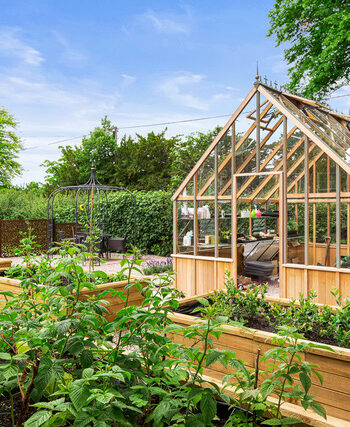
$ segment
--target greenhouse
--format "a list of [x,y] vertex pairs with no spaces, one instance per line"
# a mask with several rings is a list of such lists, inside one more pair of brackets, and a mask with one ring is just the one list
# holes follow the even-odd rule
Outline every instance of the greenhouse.
[[337,288],[342,296],[350,296],[350,138],[350,117],[334,112],[324,105],[281,90],[257,76],[254,86],[178,189],[173,196],[174,216],[173,220],[174,232],[173,251],[177,288],[187,295],[196,295],[224,287],[224,279],[228,269],[236,283],[257,282],[272,280],[279,282],[279,297],[296,298],[301,293],[306,294],[312,289],[316,291],[318,302],[333,304],[332,288]]

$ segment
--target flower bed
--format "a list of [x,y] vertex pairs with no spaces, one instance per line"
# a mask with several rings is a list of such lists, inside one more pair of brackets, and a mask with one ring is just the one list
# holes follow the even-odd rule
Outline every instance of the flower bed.
[[[332,425],[345,426],[350,425],[350,373],[350,350],[335,346],[329,346],[329,349],[319,348],[308,348],[302,360],[318,366],[318,370],[323,377],[322,384],[318,383],[316,376],[312,375],[313,383],[309,393],[316,395],[315,400],[321,403],[325,408],[329,418],[327,424],[316,424],[321,420],[313,413],[308,413],[294,405],[294,416],[298,417],[303,416],[306,423],[310,425]],[[277,346],[274,340],[278,336],[274,333],[254,329],[248,330],[226,324],[223,328],[223,332],[220,337],[214,340],[214,348],[222,350],[231,350],[235,352],[238,358],[242,359],[247,367],[255,370],[258,350],[263,354]],[[183,327],[194,325],[198,322],[198,317],[193,314],[174,313],[169,315],[171,320],[176,324]],[[221,381],[229,370],[218,362],[204,369],[204,374],[211,378]],[[180,304],[180,310],[191,311],[196,304],[196,298],[186,298]],[[264,297],[266,303],[279,304],[286,307],[286,299]],[[184,341],[181,331],[171,334],[174,342],[179,343]],[[185,339],[185,343],[189,346],[194,344],[191,339]],[[293,404],[288,407],[293,411]],[[334,307],[329,309],[334,312]]]

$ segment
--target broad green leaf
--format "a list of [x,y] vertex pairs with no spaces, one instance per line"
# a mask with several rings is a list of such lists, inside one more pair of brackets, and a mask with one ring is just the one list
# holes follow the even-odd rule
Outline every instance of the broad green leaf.
[[69,395],[74,406],[77,411],[78,411],[85,405],[90,394],[90,393],[87,387],[80,384],[74,383],[73,384],[70,390]]
[[199,302],[202,306],[208,307],[209,305],[209,303],[207,299],[205,298],[195,298],[195,300]]
[[81,352],[80,357],[80,362],[84,369],[85,368],[89,368],[92,364],[94,359],[93,354],[90,349],[85,349]]
[[87,368],[83,370],[82,374],[82,378],[85,379],[91,378],[94,374],[94,370],[91,368]]
[[11,360],[11,355],[7,353],[1,352],[0,355],[0,361],[1,359],[4,360]]
[[219,360],[222,355],[223,354],[219,351],[217,350],[213,350],[209,352],[206,357],[206,367],[208,367],[210,366]]
[[317,402],[314,401],[310,403],[310,407],[319,415],[323,417],[324,419],[328,419],[327,418],[326,412],[323,406]]
[[215,398],[213,394],[209,393],[205,393],[203,397],[201,398],[200,403],[200,408],[203,415],[207,424],[209,424],[216,414],[217,410],[217,403]]
[[51,417],[52,413],[51,411],[43,410],[44,411],[39,411],[34,413],[24,424],[24,427],[38,427],[45,423]]
[[302,371],[299,375],[299,378],[304,389],[307,394],[311,386],[311,379],[307,373],[303,372]]

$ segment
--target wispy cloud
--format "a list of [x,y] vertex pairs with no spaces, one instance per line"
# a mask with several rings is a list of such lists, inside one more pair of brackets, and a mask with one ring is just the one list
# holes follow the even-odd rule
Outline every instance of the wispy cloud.
[[0,52],[1,52],[9,56],[15,57],[20,60],[29,65],[36,66],[40,65],[44,59],[40,52],[36,49],[22,41],[21,36],[21,29],[14,27],[0,27]]
[[142,19],[152,25],[152,26],[157,32],[165,34],[181,34],[188,35],[190,32],[190,28],[188,24],[188,16],[183,16],[175,17],[162,15],[151,10],[149,10],[141,16]]
[[[207,84],[200,85],[201,83],[205,83],[205,76],[201,74],[197,74],[186,72],[187,73],[182,72],[173,77],[168,78],[158,85],[157,90],[172,101],[183,106],[194,108],[200,110],[208,110],[215,103],[223,100],[232,98],[232,94],[235,89],[228,86],[224,87],[218,87],[214,85],[208,88]],[[193,92],[200,90],[201,95],[197,95]],[[214,90],[219,90],[215,93],[208,93],[208,89],[212,92]]]
[[124,87],[129,85],[135,82],[136,78],[136,77],[126,74],[121,74],[122,80],[122,86]]
[[86,53],[81,50],[82,49],[76,47],[61,34],[57,31],[53,31],[52,33],[59,44],[61,48],[61,60],[66,63],[75,64],[73,65],[85,63],[86,58]]

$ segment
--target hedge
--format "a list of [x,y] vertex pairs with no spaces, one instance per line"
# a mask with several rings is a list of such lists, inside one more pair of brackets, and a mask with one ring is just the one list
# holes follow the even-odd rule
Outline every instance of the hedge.
[[[153,192],[133,192],[137,205],[137,247],[152,254],[167,256],[171,254],[172,242],[172,209],[171,194],[163,191]],[[127,242],[129,246],[133,242],[134,218],[132,197],[128,193],[122,192],[108,194],[108,212],[105,199],[101,196],[101,203],[102,223],[106,223],[106,231],[116,237],[123,237],[128,230]],[[5,208],[0,210],[0,219],[23,219],[46,218],[47,199],[40,196],[35,196],[22,191],[18,192],[9,190],[0,193],[0,206]],[[55,222],[75,222],[75,206],[74,197],[61,196],[56,199],[55,206]]]

